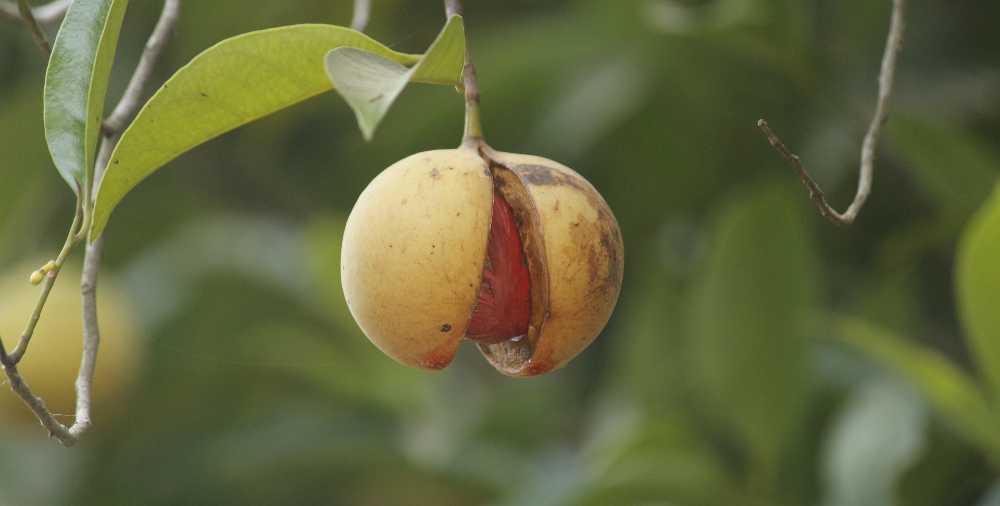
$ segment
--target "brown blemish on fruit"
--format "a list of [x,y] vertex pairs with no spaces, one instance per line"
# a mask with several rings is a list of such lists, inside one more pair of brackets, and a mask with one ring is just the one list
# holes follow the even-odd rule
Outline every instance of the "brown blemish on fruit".
[[430,355],[429,357],[420,362],[420,366],[427,369],[434,370],[439,370],[443,369],[449,365],[451,361],[450,357],[446,358],[435,355]]
[[601,277],[603,269],[602,268],[605,261],[601,256],[601,255],[596,248],[591,247],[586,249],[586,255],[588,266],[589,279],[592,286],[595,285],[599,277]]
[[551,360],[546,360],[536,361],[533,358],[525,369],[525,374],[529,376],[533,376],[546,373],[554,369]]
[[528,164],[512,165],[512,169],[527,185],[550,186],[567,186],[578,190],[588,201],[593,208],[604,214],[607,204],[596,190],[581,176],[575,176],[545,165]]
[[442,325],[440,331],[445,333],[451,331],[452,327],[450,324],[446,323]]
[[448,366],[452,361],[455,355],[456,347],[456,343],[446,343],[436,349],[431,351],[420,360],[419,365],[424,368],[435,370],[441,370]]
[[569,186],[580,190],[587,194],[594,190],[585,186],[575,178],[547,166],[539,165],[522,164],[513,166],[512,169],[524,181],[529,184],[543,186]]
[[539,165],[518,165],[514,167],[518,173],[526,182],[537,185],[554,185],[559,184],[561,174],[559,174],[553,170],[547,167]]
[[599,300],[609,296],[615,297],[622,281],[622,248],[620,235],[615,218],[600,208],[598,215],[598,220],[587,224],[587,229],[574,235],[582,236],[581,242],[576,244],[586,256],[587,270],[592,288],[588,294],[588,298]]
[[598,224],[600,228],[599,242],[603,250],[608,263],[608,270],[604,285],[605,290],[619,288],[623,278],[622,267],[623,243],[619,226],[615,217],[600,207],[598,214]]
[[[620,237],[616,238],[606,229],[602,234],[600,242],[608,262],[608,271],[606,279],[606,285],[613,287],[620,286],[623,275],[621,267],[622,263],[620,260],[621,241]],[[618,229],[612,229],[613,232]]]
[[441,178],[441,175],[437,168],[432,168],[431,172],[430,173],[430,178],[434,180],[437,180]]

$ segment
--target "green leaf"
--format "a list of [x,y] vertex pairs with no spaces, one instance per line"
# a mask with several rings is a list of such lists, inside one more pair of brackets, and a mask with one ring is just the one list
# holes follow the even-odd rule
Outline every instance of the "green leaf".
[[934,410],[940,414],[956,431],[994,457],[1000,460],[1000,433],[996,430],[1000,425],[1000,415],[974,381],[939,353],[908,342],[881,329],[852,318],[844,318],[836,322],[837,333],[849,344],[861,351],[877,363],[899,374],[920,391]]
[[911,171],[920,186],[943,212],[964,219],[974,212],[988,195],[989,191],[1000,172],[1000,159],[989,149],[989,145],[977,139],[959,127],[943,123],[938,119],[928,121],[904,117],[893,117],[888,133],[894,148],[902,158],[904,167]]
[[798,424],[807,390],[806,345],[817,277],[809,234],[802,217],[807,216],[796,188],[783,185],[759,188],[733,202],[724,209],[713,233],[707,265],[696,292],[690,344],[696,373],[701,375],[702,385],[698,392],[716,417],[747,447],[754,469],[762,473],[761,480],[774,478],[778,459]]
[[837,418],[827,442],[825,468],[828,495],[824,504],[828,506],[878,506],[898,503],[895,488],[903,473],[913,466],[922,453],[927,439],[925,406],[913,390],[894,381],[879,379],[863,385],[853,392],[847,404]]
[[419,63],[410,68],[372,52],[350,47],[337,48],[328,53],[325,60],[327,73],[336,90],[341,94],[355,112],[359,126],[366,140],[371,140],[375,130],[393,103],[411,80],[442,82],[458,82],[464,65],[465,45],[464,25],[461,16],[453,16]]
[[718,453],[696,430],[692,430],[684,421],[684,415],[668,415],[660,417],[639,419],[603,429],[613,432],[604,436],[608,439],[604,444],[584,454],[592,473],[577,489],[579,499],[570,503],[576,505],[638,504],[736,504],[743,498],[733,496],[737,487]]
[[352,48],[339,48],[328,53],[326,60],[326,68],[332,83],[354,111],[360,128],[365,139],[370,141],[378,124],[409,81],[412,70],[402,65],[369,52]]
[[[340,26],[309,24],[283,27],[247,33],[225,40],[203,52],[174,74],[145,105],[117,145],[98,191],[90,237],[94,239],[103,231],[113,210],[131,189],[162,166],[194,147],[245,124],[333,89],[323,67],[324,56],[334,47],[352,47],[368,51],[400,64],[412,65],[421,62],[421,56],[396,52],[359,32]],[[457,76],[427,71],[412,76],[415,81],[452,85],[456,83]]]
[[44,88],[44,119],[45,135],[53,161],[61,175],[76,194],[89,185],[93,178],[94,160],[101,127],[109,76],[113,63],[120,30],[128,0],[77,0],[71,4],[56,38],[47,69]]
[[[683,260],[676,258],[663,259],[663,247],[650,247],[645,255],[651,259],[629,260],[645,275],[630,288],[639,296],[620,306],[618,317],[622,324],[621,335],[630,336],[618,344],[609,366],[616,390],[620,396],[634,399],[645,413],[658,413],[675,409],[676,403],[688,393],[685,389],[690,383],[684,373],[686,363],[683,351],[685,343],[682,323],[687,307],[687,293],[662,265],[667,263],[682,264]],[[690,236],[682,236],[677,241],[691,240]]]
[[958,254],[956,284],[961,321],[966,331],[980,373],[991,386],[994,399],[1000,400],[1000,314],[997,297],[1000,292],[1000,184],[992,197],[975,216],[964,233]]

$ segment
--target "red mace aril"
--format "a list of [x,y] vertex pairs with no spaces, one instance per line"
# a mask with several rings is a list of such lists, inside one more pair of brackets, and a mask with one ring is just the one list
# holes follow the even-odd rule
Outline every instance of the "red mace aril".
[[499,192],[495,191],[492,208],[492,221],[483,276],[475,308],[464,337],[480,342],[492,344],[527,334],[530,314],[530,281],[528,268],[512,209]]

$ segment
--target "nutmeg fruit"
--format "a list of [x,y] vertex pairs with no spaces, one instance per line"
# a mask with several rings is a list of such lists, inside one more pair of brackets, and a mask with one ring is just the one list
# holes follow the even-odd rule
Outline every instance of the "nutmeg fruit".
[[439,370],[450,364],[462,340],[475,342],[486,359],[501,373],[511,376],[533,376],[559,368],[586,348],[607,324],[620,294],[624,255],[620,227],[606,202],[588,181],[568,167],[542,157],[498,152],[481,143],[464,143],[461,148],[418,153],[393,164],[375,178],[361,194],[346,223],[341,257],[342,285],[350,312],[368,338],[387,355],[406,365]]

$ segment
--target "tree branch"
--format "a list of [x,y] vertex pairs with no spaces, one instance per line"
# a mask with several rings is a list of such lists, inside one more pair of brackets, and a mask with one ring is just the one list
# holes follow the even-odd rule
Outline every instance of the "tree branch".
[[[146,45],[140,60],[120,100],[112,112],[104,122],[104,130],[106,135],[112,136],[122,131],[140,106],[143,93],[148,83],[178,20],[180,13],[180,0],[166,0],[160,17]],[[99,179],[95,173],[95,182]],[[103,167],[97,168],[103,171]]]
[[[37,22],[43,25],[51,24],[61,20],[71,4],[73,0],[55,0],[47,4],[30,9]],[[20,22],[24,20],[17,5],[4,1],[0,1],[0,17],[11,21]]]
[[100,341],[100,331],[98,322],[97,303],[96,297],[98,277],[104,242],[102,237],[86,246],[81,283],[81,289],[83,309],[83,347],[80,366],[75,384],[76,394],[76,403],[75,422],[70,430],[77,438],[91,427],[91,411],[92,387]]
[[44,427],[49,431],[50,435],[60,441],[63,445],[68,447],[74,445],[77,439],[66,426],[56,420],[53,414],[49,411],[44,402],[40,397],[35,396],[18,371],[17,366],[6,352],[1,340],[0,343],[0,365],[4,370],[13,391],[18,394],[39,420]]
[[[105,125],[107,129],[102,140],[96,164],[92,195],[95,195],[121,131],[139,108],[141,97],[166,44],[173,33],[180,14],[180,0],[165,0],[160,18],[148,40],[139,62],[126,90]],[[77,438],[89,429],[91,422],[91,390],[100,342],[100,333],[97,309],[97,295],[98,277],[104,242],[103,236],[86,246],[81,284],[81,290],[83,310],[83,350],[80,367],[75,385],[77,397],[75,422],[69,431]]]
[[18,0],[18,10],[21,18],[29,29],[35,42],[46,56],[51,55],[51,46],[44,32],[37,21],[31,8],[26,0]]
[[[75,420],[72,426],[68,427],[59,422],[47,408],[41,398],[35,396],[17,370],[17,363],[0,342],[0,362],[13,390],[17,393],[54,437],[65,446],[72,446],[91,427],[91,391],[100,341],[96,297],[98,273],[103,249],[103,237],[86,246],[81,286],[83,305],[83,350],[80,367],[75,385],[77,397]],[[138,65],[125,92],[110,117],[105,129],[95,167],[94,190],[98,186],[122,129],[138,109],[142,94],[162,53],[163,48],[171,35],[179,18],[180,0],[166,0],[159,20],[151,35]],[[19,360],[26,350],[27,342],[20,350]],[[51,275],[45,283],[54,282],[55,276]],[[71,240],[77,240],[71,229]],[[90,207],[90,201],[82,204]]]
[[355,0],[354,5],[353,15],[351,23],[351,28],[360,32],[364,32],[369,22],[371,10],[371,0]]
[[444,0],[445,5],[446,19],[456,15],[463,15],[463,9],[460,0]]
[[18,0],[16,5],[0,0],[0,17],[11,21],[22,22],[28,27],[36,44],[47,58],[51,51],[51,46],[41,25],[54,23],[62,19],[73,0],[56,0],[41,7],[31,8],[26,0]]
[[822,190],[801,163],[801,159],[790,150],[773,131],[764,119],[758,120],[757,125],[767,138],[769,142],[788,162],[799,174],[801,180],[821,215],[837,225],[849,225],[853,223],[870,195],[873,177],[875,153],[882,129],[888,118],[889,106],[892,94],[898,55],[902,48],[905,28],[904,16],[905,0],[893,0],[892,12],[888,37],[882,60],[878,81],[879,89],[875,111],[862,145],[860,160],[859,182],[854,199],[844,213],[839,213],[829,205]]

